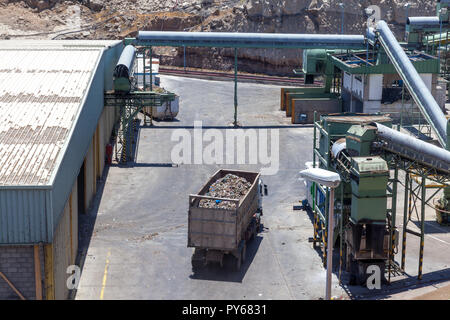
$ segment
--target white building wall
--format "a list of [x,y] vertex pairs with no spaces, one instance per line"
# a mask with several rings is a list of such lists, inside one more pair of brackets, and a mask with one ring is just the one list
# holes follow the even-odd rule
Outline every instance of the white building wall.
[[369,95],[368,100],[374,100],[381,101],[382,97],[383,81],[383,75],[381,74],[370,74],[368,83],[369,87]]
[[432,89],[432,74],[420,74],[421,77],[427,87],[430,91],[431,93]]

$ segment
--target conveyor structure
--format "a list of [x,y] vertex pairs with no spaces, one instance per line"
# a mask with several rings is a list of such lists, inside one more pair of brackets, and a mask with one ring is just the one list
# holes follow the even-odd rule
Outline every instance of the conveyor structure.
[[[151,79],[149,85],[146,81],[146,73],[152,66],[145,66],[146,57],[146,53],[136,49],[133,45],[125,46],[113,72],[114,91],[105,92],[104,96],[105,106],[118,108],[121,116],[120,123],[116,129],[116,141],[115,150],[116,160],[122,163],[126,163],[133,158],[133,145],[135,137],[136,121],[136,117],[141,111],[144,115],[144,124],[152,124],[153,112],[153,107],[159,107],[165,104],[169,104],[177,98],[175,94],[161,90],[157,92],[153,90],[153,85]],[[135,76],[136,62],[139,58],[137,57],[141,57],[144,68],[143,86],[140,89],[137,84],[137,80]]]
[[[450,152],[437,146],[417,139],[392,128],[392,120],[385,115],[349,114],[323,115],[315,124],[315,132],[319,145],[314,141],[314,163],[318,162],[319,167],[340,173],[342,182],[337,192],[338,198],[335,205],[336,222],[335,242],[339,238],[339,243],[332,243],[340,247],[340,271],[344,265],[350,276],[350,283],[364,284],[367,277],[366,271],[368,266],[377,265],[387,272],[389,281],[391,275],[403,272],[405,267],[406,233],[411,233],[421,237],[418,277],[422,277],[425,207],[430,199],[426,197],[426,181],[433,181],[442,186],[450,185]],[[327,249],[326,235],[328,216],[328,201],[329,191],[315,184],[312,192],[314,219],[314,245],[320,244],[323,249],[324,265]],[[395,219],[399,178],[399,170],[405,171],[405,206],[401,265],[396,263],[394,257],[397,250],[399,237]],[[414,210],[417,210],[421,232],[417,233],[407,228]],[[418,184],[414,187],[412,177],[417,177]],[[407,203],[412,199],[417,200],[421,204]],[[392,199],[389,206],[388,198]]]

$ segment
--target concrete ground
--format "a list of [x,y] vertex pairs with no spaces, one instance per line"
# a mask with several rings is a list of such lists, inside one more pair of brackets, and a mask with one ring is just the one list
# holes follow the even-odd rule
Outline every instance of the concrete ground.
[[[307,240],[313,235],[311,219],[305,211],[293,211],[292,206],[305,198],[305,190],[298,173],[312,157],[313,130],[311,126],[292,125],[279,108],[279,87],[269,85],[239,84],[239,121],[245,129],[267,129],[279,131],[279,169],[277,174],[262,177],[269,188],[269,195],[264,198],[263,231],[249,244],[246,261],[239,273],[213,266],[193,275],[190,261],[193,249],[187,247],[187,223],[188,195],[196,192],[218,168],[259,170],[265,165],[220,165],[192,164],[172,165],[171,152],[177,141],[171,141],[172,134],[178,129],[185,129],[192,134],[194,120],[202,120],[204,129],[217,129],[224,134],[233,120],[233,83],[162,76],[162,86],[180,95],[180,113],[174,122],[154,122],[154,127],[140,127],[136,163],[125,166],[112,165],[108,170],[105,183],[100,189],[92,209],[87,215],[80,217],[81,233],[80,243],[82,275],[75,299],[318,299],[324,297],[326,272],[322,265],[320,252],[316,251]],[[406,294],[416,290],[433,289],[450,280],[450,228],[437,226],[434,220],[434,214],[430,208],[427,212],[427,235],[425,240],[424,279],[421,283],[416,280],[419,242],[412,235],[408,235],[407,252],[407,275],[393,278],[393,284],[375,292],[361,287],[339,286],[336,267],[333,279],[333,296],[344,299],[351,298],[379,299],[388,298],[411,298]],[[400,196],[398,221],[402,223],[402,201]]]

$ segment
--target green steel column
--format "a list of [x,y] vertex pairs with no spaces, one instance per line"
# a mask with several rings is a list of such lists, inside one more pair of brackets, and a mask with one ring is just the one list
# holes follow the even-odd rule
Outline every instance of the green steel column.
[[[447,142],[446,149],[450,151],[450,119],[448,119],[447,124]],[[447,200],[450,200],[450,187],[446,187],[445,189],[444,187],[444,195]]]
[[314,127],[313,138],[313,168],[315,168],[316,164],[316,156],[315,152],[316,148],[316,140],[317,138],[316,127],[317,111],[314,111],[313,122]]
[[127,137],[128,143],[127,154],[127,158],[126,162],[128,162],[128,160],[131,160],[132,146],[132,123],[131,125],[132,120],[131,117],[128,117],[127,126]]
[[149,50],[150,64],[150,91],[153,91],[152,75],[152,48],[151,46]]
[[121,162],[125,164],[128,160],[128,156],[129,150],[131,147],[129,145],[131,141],[130,142],[129,135],[129,124],[128,126],[129,116],[128,112],[129,106],[125,105],[123,110],[122,119],[122,157]]
[[126,126],[125,122],[126,116],[126,105],[122,107],[121,119],[122,131],[122,148],[121,161],[122,163],[126,163],[126,152],[127,148],[126,143],[127,143],[126,138]]
[[236,126],[238,125],[237,120],[237,110],[238,106],[237,87],[237,72],[238,74],[237,63],[238,59],[237,52],[238,52],[236,47],[235,50],[235,55],[234,74],[234,126]]
[[327,56],[325,75],[325,91],[326,93],[330,93],[331,88],[332,84],[334,69],[334,64],[329,61]]
[[343,236],[344,238],[343,223],[344,216],[343,203],[344,185],[345,184],[341,183],[340,188],[340,205],[341,203],[340,212],[341,215],[340,220],[340,226],[339,224],[340,232],[340,254],[339,273],[339,283],[341,283],[341,279],[343,260]]
[[[391,213],[391,227],[390,225],[391,232],[390,237],[391,241],[389,249],[389,270],[391,270],[391,263],[396,260],[395,259],[395,247],[396,237],[395,239],[396,233],[396,214],[397,204],[398,174],[398,168],[397,166],[394,170],[394,178],[392,188],[392,195],[391,202],[392,200]],[[389,283],[390,281],[390,271],[389,273]]]
[[397,166],[394,171],[394,177],[393,186],[392,191],[393,189],[392,200],[392,215],[391,226],[393,233],[393,241],[394,241],[392,245],[394,248],[395,241],[395,237],[396,219],[397,201],[398,181],[398,176],[399,172]]
[[146,52],[148,52],[144,49],[142,53],[143,65],[143,90],[146,91],[146,61],[145,62]]
[[184,60],[184,71],[186,74],[186,46],[183,46]]
[[131,103],[128,107],[127,124],[128,145],[127,152],[127,162],[132,159],[131,158],[133,145],[133,128],[132,121],[133,123],[132,110],[132,106]]
[[404,100],[405,86],[403,80],[402,82],[402,106],[401,110],[402,110],[400,117],[400,127],[398,131],[400,131],[400,128],[403,127],[404,123],[403,122],[403,116],[405,112],[404,105]]
[[327,125],[326,132],[328,133],[327,138],[327,143],[326,156],[327,168],[325,169],[329,170],[333,170],[333,168],[331,168],[331,152],[332,144],[330,132],[331,132],[331,123],[328,123]]
[[421,189],[421,232],[420,243],[419,262],[418,279],[421,280],[422,278],[423,256],[424,248],[424,235],[425,219],[425,215],[426,193],[426,180],[425,176],[422,176]]
[[[314,128],[313,147],[313,168],[317,167],[316,166],[316,156],[315,152],[316,146],[316,138],[317,136],[316,129],[317,131],[316,124],[317,111],[314,111],[314,116],[313,121]],[[315,207],[316,203],[316,198],[317,190],[316,183],[313,182],[312,187],[313,185],[313,193],[312,197],[313,201],[313,210],[314,214],[317,214],[316,211]]]
[[408,215],[409,211],[408,209],[409,205],[408,197],[409,197],[408,193],[410,181],[409,179],[410,177],[408,172],[406,172],[405,182],[404,203],[404,212],[403,221],[402,242],[402,250],[401,263],[401,267],[402,271],[405,271],[405,266],[406,246],[406,231],[408,219]]

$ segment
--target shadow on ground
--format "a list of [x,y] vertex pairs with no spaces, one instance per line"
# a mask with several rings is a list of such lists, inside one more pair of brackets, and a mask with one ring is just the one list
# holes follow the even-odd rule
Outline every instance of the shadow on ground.
[[[85,214],[79,215],[78,220],[79,227],[78,242],[78,249],[77,256],[75,261],[75,265],[79,266],[81,270],[81,276],[83,271],[84,265],[91,240],[93,236],[95,224],[97,218],[99,207],[104,190],[106,180],[110,167],[110,166],[106,164],[101,178],[97,180],[97,192],[92,202],[92,204]],[[74,289],[69,291],[69,299],[74,299],[78,290]]]
[[449,281],[450,279],[450,267],[445,269],[423,274],[422,280],[419,280],[416,275],[410,275],[406,273],[402,275],[407,277],[396,281],[395,278],[391,279],[391,284],[385,284],[378,290],[370,290],[361,286],[350,286],[343,284],[342,286],[351,299],[368,299],[372,300],[385,299],[392,297],[392,295],[397,294],[411,290],[425,287]]
[[[241,269],[238,271],[233,270],[233,257],[230,255],[226,255],[224,258],[224,266],[222,267],[218,264],[214,264],[208,265],[194,273],[190,277],[191,279],[198,280],[223,281],[228,282],[241,282],[245,276],[250,266],[254,259],[260,245],[263,240],[263,236],[259,234],[251,240],[247,242],[246,256],[246,260],[242,264]],[[262,233],[266,232],[263,226],[261,226]]]

